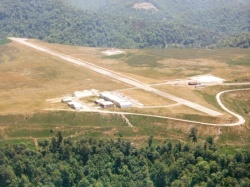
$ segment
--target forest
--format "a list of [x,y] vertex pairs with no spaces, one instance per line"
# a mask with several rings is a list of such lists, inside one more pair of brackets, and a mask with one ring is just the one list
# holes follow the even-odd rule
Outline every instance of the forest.
[[[231,34],[235,34],[241,32],[248,31],[249,9],[250,4],[249,0],[240,0],[242,1],[228,0],[182,0],[128,0],[125,2],[110,0],[65,0],[63,1],[68,2],[76,7],[84,10],[88,10],[102,12],[113,15],[122,15],[126,17],[134,17],[144,19],[152,19],[160,21],[174,22],[176,23],[188,25],[214,31]],[[141,3],[146,2],[150,3],[155,6],[156,10],[136,10],[132,8],[135,3]]]
[[27,147],[23,144],[8,144],[0,148],[0,186],[17,186],[21,187],[42,186],[57,186],[70,187],[74,186],[85,187],[94,186],[99,187],[103,186],[122,187],[142,187],[189,186],[236,186],[247,187],[250,183],[250,151],[243,148],[231,155],[223,154],[221,146],[217,146],[214,142],[213,138],[209,136],[204,142],[197,140],[197,130],[194,126],[190,131],[190,143],[181,143],[177,141],[166,141],[161,144],[155,144],[152,135],[148,139],[147,145],[140,147],[136,147],[130,142],[119,137],[118,139],[101,139],[83,138],[79,140],[73,140],[69,138],[64,139],[61,131],[57,132],[51,140],[44,139],[39,141],[37,150],[33,150]]
[[[179,0],[174,3],[171,1],[156,0],[148,1],[154,4],[159,10],[155,12],[142,10],[134,11],[131,7],[135,1],[128,1],[121,3],[118,1],[103,1],[102,3],[97,0],[93,1],[85,0],[28,0],[0,0],[0,39],[10,36],[15,37],[23,37],[40,39],[48,42],[75,45],[83,45],[93,47],[99,46],[104,47],[133,48],[164,48],[168,47],[189,48],[212,47],[241,47],[248,48],[250,44],[248,13],[249,9],[247,0],[237,1],[217,1],[211,6],[211,0],[204,1],[187,1]],[[93,2],[99,3],[101,6],[93,6]],[[237,40],[231,40],[229,38],[237,36]]]

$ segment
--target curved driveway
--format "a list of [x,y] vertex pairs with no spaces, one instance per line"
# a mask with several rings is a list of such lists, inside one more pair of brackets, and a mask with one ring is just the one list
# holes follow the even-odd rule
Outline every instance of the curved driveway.
[[[238,121],[234,123],[220,124],[208,123],[195,121],[189,120],[180,119],[178,118],[168,117],[157,115],[144,114],[140,113],[121,112],[108,111],[102,110],[97,110],[85,111],[83,112],[96,113],[103,113],[110,114],[127,115],[142,116],[159,118],[162,119],[166,119],[183,122],[196,124],[212,126],[219,126],[217,127],[224,126],[237,126],[241,125],[245,123],[245,119],[241,116],[231,111],[223,105],[220,98],[222,94],[229,92],[239,91],[250,90],[250,88],[245,88],[247,89],[239,89],[222,91],[216,95],[216,99],[218,103],[222,108],[224,110],[234,116],[238,119]],[[47,110],[54,110],[52,109],[44,109]],[[70,109],[69,111],[71,111]]]
[[219,93],[216,95],[216,99],[218,103],[221,107],[224,110],[234,116],[238,119],[238,122],[230,124],[226,124],[226,126],[234,126],[241,125],[245,123],[245,119],[241,116],[231,111],[227,108],[225,106],[221,101],[220,96],[225,93],[237,91],[241,91],[250,90],[250,88],[245,88],[247,89],[239,89],[229,90],[223,91]]
[[177,121],[190,123],[197,124],[212,126],[237,126],[241,125],[245,123],[245,119],[241,116],[231,111],[227,108],[225,107],[221,101],[220,96],[225,93],[230,92],[239,91],[250,90],[250,88],[245,88],[247,89],[241,89],[229,90],[223,91],[219,93],[216,95],[216,99],[218,103],[222,108],[224,110],[237,118],[238,120],[237,122],[229,124],[217,124],[201,122],[194,121],[190,120],[186,120],[177,118],[167,117],[157,115],[143,114],[134,113],[122,112],[103,111],[87,111],[90,112],[102,113],[117,114],[130,115],[141,116],[154,117],[163,119],[167,119]]

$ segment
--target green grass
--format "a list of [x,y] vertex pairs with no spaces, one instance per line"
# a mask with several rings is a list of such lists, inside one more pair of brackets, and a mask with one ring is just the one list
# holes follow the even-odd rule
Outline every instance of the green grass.
[[101,58],[105,59],[118,59],[122,58],[126,56],[126,54],[116,54],[118,55],[104,56]]
[[[105,115],[94,113],[86,113],[64,112],[48,112],[46,113],[36,113],[30,116],[26,115],[8,115],[0,116],[0,125],[6,128],[3,131],[5,135],[9,138],[32,138],[43,138],[50,137],[54,136],[54,132],[61,131],[63,132],[64,136],[68,136],[73,135],[79,133],[84,133],[97,138],[96,131],[101,133],[109,130],[115,127],[122,128],[127,126],[122,117],[117,115]],[[1,134],[0,139],[5,139]]]
[[0,39],[0,45],[5,45],[3,44],[9,43],[12,41],[6,38],[4,39]]
[[156,56],[159,58],[164,58],[183,59],[199,59],[201,58],[214,59],[226,62],[230,59],[236,54],[238,54],[242,56],[247,56],[241,59],[249,59],[249,49],[230,48],[226,48],[224,49],[155,49],[145,50],[149,56],[150,55]]
[[218,109],[222,109],[221,108],[218,104],[216,100],[216,96],[212,94],[210,94],[206,92],[198,90],[195,90],[195,92],[201,95],[202,95],[202,96],[205,100],[207,103],[211,104]]
[[222,154],[234,156],[236,153],[237,152],[239,151],[240,153],[243,149],[244,150],[248,149],[248,147],[244,147],[244,146],[240,148],[238,147],[232,146],[228,146],[224,145],[226,146],[220,146],[220,148],[216,150],[221,154]]
[[43,125],[58,126],[56,125],[75,126],[103,126],[111,125],[114,126],[123,126],[124,124],[120,117],[113,117],[109,115],[105,115],[93,113],[85,113],[65,112],[53,112],[49,113],[38,113],[31,116],[29,118],[26,123],[30,123]]
[[[189,131],[188,129],[193,126],[199,127],[200,136],[198,135],[201,140],[205,140],[209,133],[209,128],[214,128],[213,132],[217,132],[219,127],[208,127],[164,119],[150,117],[127,115],[126,116],[134,128],[129,128],[124,119],[119,115],[91,113],[85,113],[61,111],[59,112],[45,112],[35,113],[32,115],[1,115],[0,118],[1,131],[0,136],[1,145],[5,142],[11,141],[15,139],[22,140],[25,142],[29,139],[36,138],[40,139],[53,137],[57,131],[61,131],[64,137],[69,137],[78,138],[84,136],[95,138],[118,138],[121,134],[124,139],[130,140],[138,144],[143,144],[151,134],[161,141],[169,139],[181,140],[186,141]],[[236,135],[235,132],[238,132],[237,127],[223,127],[218,143],[224,145],[228,143],[231,144],[250,144],[249,131],[246,127],[246,131]],[[250,122],[250,115],[244,114],[243,106],[249,110],[249,99],[244,91],[238,92],[238,95],[245,94],[245,96],[241,98],[233,99],[230,93],[222,95],[223,103],[234,111],[244,116]],[[180,117],[187,119],[199,121],[210,122],[216,119],[212,117],[207,117],[196,115],[186,114]],[[206,96],[210,104],[214,98],[211,93],[213,91],[219,91],[234,88],[226,86],[228,87],[219,87],[218,89],[210,91]],[[215,136],[215,133],[210,135]]]
[[194,114],[184,114],[183,113],[182,118],[186,120],[197,121],[201,122],[210,123],[216,121],[216,117],[208,116],[205,117],[200,115]]
[[150,55],[134,55],[130,57],[125,61],[125,62],[129,65],[133,67],[159,67],[163,65],[157,62],[157,61],[161,59],[156,56]]
[[226,62],[228,65],[233,65],[231,66],[237,65],[246,66],[250,66],[250,59],[248,58],[241,58],[237,60],[233,60],[231,59]]

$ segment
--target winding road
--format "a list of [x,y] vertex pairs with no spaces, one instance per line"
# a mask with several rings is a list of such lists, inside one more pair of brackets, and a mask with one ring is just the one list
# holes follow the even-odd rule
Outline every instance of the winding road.
[[222,94],[230,92],[241,91],[250,90],[250,88],[245,88],[247,89],[236,89],[223,91],[219,93],[216,95],[216,99],[221,108],[227,112],[234,116],[238,119],[238,122],[230,124],[224,124],[224,126],[236,126],[241,125],[245,123],[245,119],[241,116],[231,111],[227,108],[225,106],[222,102],[220,97],[221,97]]
[[224,110],[237,118],[238,120],[237,122],[233,123],[218,124],[201,122],[189,120],[180,119],[178,118],[166,117],[157,115],[143,114],[124,112],[103,111],[84,111],[87,112],[106,113],[111,114],[128,115],[143,116],[150,117],[154,117],[163,119],[167,119],[177,121],[190,123],[203,125],[214,126],[222,127],[223,126],[229,126],[227,127],[238,126],[243,125],[245,123],[245,119],[241,116],[231,111],[227,108],[225,106],[221,101],[221,95],[225,93],[237,91],[241,91],[250,90],[250,88],[245,88],[247,89],[239,89],[222,91],[216,95],[216,99],[218,103],[222,108]]

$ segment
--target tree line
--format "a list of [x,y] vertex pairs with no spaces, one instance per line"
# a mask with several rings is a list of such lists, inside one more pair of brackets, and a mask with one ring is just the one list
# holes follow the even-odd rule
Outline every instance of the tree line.
[[165,20],[160,21],[149,16],[148,19],[142,19],[142,17],[130,17],[122,15],[113,15],[102,12],[98,12],[87,10],[80,10],[67,5],[61,0],[10,0],[0,0],[0,39],[8,36],[34,38],[40,39],[48,42],[75,45],[82,45],[94,47],[98,46],[107,47],[130,48],[142,48],[189,47],[206,47],[216,45],[216,42],[222,37],[222,33],[215,30],[210,30],[200,27],[195,27],[190,24],[188,25],[173,21]]
[[57,132],[56,136],[49,140],[43,140],[39,141],[39,147],[37,151],[32,150],[23,144],[8,144],[0,148],[0,186],[60,186],[70,187],[71,186],[112,186],[147,187],[184,186],[249,186],[250,182],[250,174],[249,170],[250,160],[250,151],[242,149],[233,155],[228,155],[219,153],[220,147],[215,144],[212,137],[208,137],[205,142],[197,143],[197,128],[192,128],[189,136],[192,142],[183,144],[177,141],[166,141],[161,144],[155,144],[153,136],[149,137],[147,145],[138,148],[134,146],[128,141],[120,138],[116,139],[101,139],[83,138],[77,141],[67,138],[63,138],[62,132]]

